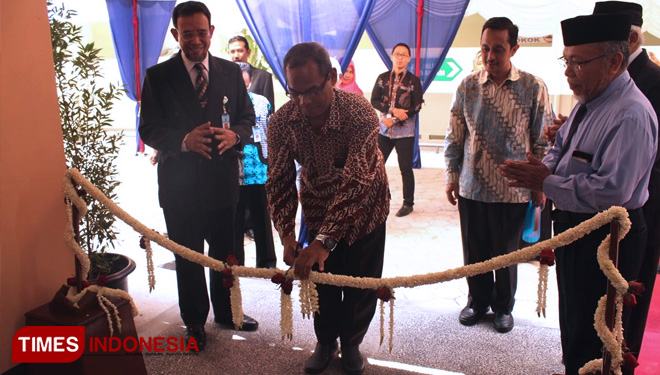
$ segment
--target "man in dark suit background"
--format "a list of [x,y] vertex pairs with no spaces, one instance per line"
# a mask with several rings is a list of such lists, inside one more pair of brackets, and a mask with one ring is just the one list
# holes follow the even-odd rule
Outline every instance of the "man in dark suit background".
[[[656,157],[651,173],[649,184],[649,197],[643,208],[648,233],[646,249],[639,249],[644,252],[642,264],[639,274],[639,280],[646,286],[646,291],[637,298],[637,304],[631,312],[630,323],[624,335],[629,349],[637,356],[640,351],[657,272],[660,253],[660,152]],[[644,43],[644,37],[641,27],[643,23],[642,14],[643,9],[641,5],[634,3],[616,1],[596,2],[593,14],[617,13],[628,14],[632,16],[632,24],[629,37],[630,53],[628,72],[636,85],[649,100],[657,117],[660,112],[660,67],[650,60],[646,50],[641,48]]]
[[[248,89],[249,91],[266,97],[271,105],[270,114],[274,113],[275,104],[274,99],[273,82],[271,74],[264,70],[251,66],[252,72],[252,81]],[[228,42],[228,50],[234,62],[239,63],[237,62],[249,63],[248,60],[251,54],[251,50],[248,42],[246,38],[240,35],[238,35],[231,38]]]
[[[238,196],[238,152],[242,146],[241,139],[248,139],[255,116],[239,67],[234,63],[211,56],[208,51],[214,28],[211,24],[209,10],[202,2],[190,1],[176,5],[172,15],[173,25],[171,32],[182,51],[171,59],[147,69],[143,88],[139,131],[144,142],[160,152],[158,167],[159,199],[164,215],[170,239],[203,254],[205,239],[209,246],[209,256],[224,262],[233,251],[234,214]],[[209,311],[209,306],[204,267],[175,255],[180,312],[187,329],[186,338],[194,337],[200,350],[204,350],[206,339],[204,327]],[[210,271],[210,295],[216,322],[223,325],[232,325],[229,289],[223,287],[223,281],[219,272]],[[256,330],[258,323],[245,314],[242,324],[242,330]]]

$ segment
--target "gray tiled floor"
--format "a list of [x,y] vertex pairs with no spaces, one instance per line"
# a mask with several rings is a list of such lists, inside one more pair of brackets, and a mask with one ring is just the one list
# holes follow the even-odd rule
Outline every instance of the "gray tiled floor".
[[[410,289],[397,288],[395,316],[403,322],[401,327],[408,327],[405,332],[395,333],[402,351],[397,354],[388,354],[384,347],[378,349],[377,339],[378,329],[376,317],[363,347],[367,355],[373,354],[383,361],[418,366],[419,373],[442,374],[437,366],[444,366],[466,374],[527,374],[525,362],[540,362],[522,358],[511,358],[522,370],[506,371],[484,370],[481,366],[490,362],[487,357],[481,363],[476,356],[459,364],[440,362],[432,359],[435,352],[451,355],[452,336],[431,344],[433,335],[419,334],[421,341],[417,348],[408,347],[415,342],[415,321],[422,319],[438,320],[451,326],[451,334],[498,342],[498,346],[519,345],[539,339],[552,353],[549,368],[559,370],[558,326],[556,285],[554,269],[550,271],[547,318],[538,318],[536,312],[537,263],[520,264],[517,301],[513,312],[518,329],[507,335],[496,334],[488,323],[469,328],[458,325],[456,316],[466,302],[467,285],[464,279]],[[462,255],[457,210],[446,201],[442,155],[431,148],[422,150],[423,169],[415,170],[416,182],[416,198],[415,211],[407,217],[397,218],[393,214],[401,205],[401,181],[394,154],[387,163],[392,195],[392,212],[387,223],[387,239],[384,277],[413,275],[439,271],[462,266]],[[135,320],[141,336],[152,336],[178,329],[181,324],[178,314],[175,277],[172,270],[164,267],[174,259],[170,252],[154,245],[154,263],[156,267],[156,288],[152,293],[148,292],[144,252],[138,246],[139,235],[123,224],[120,227],[120,240],[116,250],[132,257],[138,264],[138,268],[129,278],[130,291],[141,313]],[[157,200],[156,170],[145,156],[135,156],[133,140],[128,133],[127,142],[119,159],[121,185],[119,189],[119,205],[131,215],[157,231],[165,232],[164,221]],[[262,307],[261,294],[259,298],[244,297],[244,311],[261,321],[259,340],[244,350],[260,350],[259,345],[281,345],[279,338],[279,303]],[[244,294],[249,297],[252,287],[278,300],[278,293],[268,281],[247,280],[242,283]],[[301,343],[292,342],[310,351],[313,347],[313,329],[309,321],[295,323],[296,337],[306,337]],[[246,239],[246,266],[254,266],[254,244]],[[150,373],[168,373],[158,366],[158,358],[149,358]],[[300,365],[307,355],[296,355],[294,362]],[[243,372],[236,369],[225,373],[260,373],[256,372]],[[277,252],[281,255],[281,247],[276,239]],[[421,369],[426,367],[437,370],[433,372]],[[269,316],[274,308],[277,312],[274,317]],[[373,372],[390,374],[407,372]],[[221,331],[226,337],[232,331]],[[280,260],[278,268],[286,268]],[[294,311],[298,305],[294,298]]]

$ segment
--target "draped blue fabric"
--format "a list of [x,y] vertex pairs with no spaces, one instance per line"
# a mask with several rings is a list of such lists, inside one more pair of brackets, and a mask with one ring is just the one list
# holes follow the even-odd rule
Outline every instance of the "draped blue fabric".
[[[146,69],[151,66],[156,64],[161,51],[171,16],[176,0],[137,0],[138,37],[139,55],[139,67],[140,89],[142,85]],[[106,0],[115,52],[119,66],[121,77],[129,98],[137,102],[138,96],[136,73],[136,66],[133,6],[133,0]],[[139,103],[136,103],[136,131],[137,151],[142,152],[141,143],[137,132]]]
[[328,51],[331,57],[337,58],[341,62],[342,72],[347,68],[366,26],[375,0],[237,0],[238,5],[255,40],[277,78],[286,90],[286,82],[283,69],[283,61],[286,54],[293,45],[304,42],[317,42],[323,45]]
[[[441,66],[444,59],[453,41],[465,13],[469,0],[424,0],[424,15],[422,20],[420,66],[420,72],[419,76],[424,92],[428,89]],[[388,69],[392,69],[392,63],[390,57],[393,47],[397,44],[402,42],[410,46],[413,58],[407,68],[411,72],[415,73],[415,67],[417,36],[417,12],[418,0],[376,0],[366,30],[374,46]],[[421,163],[419,149],[419,118],[418,116],[415,135],[414,168],[421,168]]]

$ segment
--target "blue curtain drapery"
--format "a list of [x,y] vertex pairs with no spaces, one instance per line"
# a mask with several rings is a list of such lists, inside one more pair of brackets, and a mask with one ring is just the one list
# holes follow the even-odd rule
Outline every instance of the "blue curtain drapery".
[[[129,98],[137,102],[136,107],[136,139],[138,152],[144,152],[144,146],[137,131],[139,119],[138,117],[140,94],[145,72],[148,67],[156,64],[160,55],[164,40],[176,0],[106,0],[115,52],[119,66],[121,77]],[[135,30],[135,24],[137,24],[137,36]]]
[[318,0],[314,1],[304,0],[237,0],[238,5],[255,40],[265,57],[278,80],[286,90],[286,81],[283,69],[283,59],[290,48],[295,44],[314,41],[323,45],[328,51],[331,57],[337,58],[341,63],[342,71],[347,68],[366,26],[375,0]]
[[[416,59],[419,58],[420,71],[419,76],[424,92],[428,89],[439,69],[454,39],[465,13],[469,0],[423,0],[423,12],[421,28],[421,52],[418,58],[416,48],[417,44],[418,6],[421,0],[376,0],[366,30],[374,46],[388,69],[392,69],[392,62],[390,56],[392,48],[397,44],[403,42],[410,46],[413,57],[408,67],[408,71],[415,72]],[[415,135],[414,168],[421,168],[421,162],[419,150],[419,119],[418,117]],[[403,24],[407,27],[398,27]]]

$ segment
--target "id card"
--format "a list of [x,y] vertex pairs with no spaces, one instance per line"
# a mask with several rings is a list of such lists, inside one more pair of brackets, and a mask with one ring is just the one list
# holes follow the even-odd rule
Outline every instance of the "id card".
[[252,128],[253,136],[254,143],[261,142],[261,135],[260,128],[257,126],[253,126]]
[[230,129],[230,115],[227,113],[223,113],[221,119],[222,117],[222,127],[225,129]]

